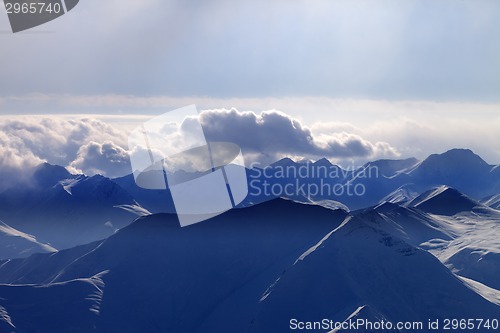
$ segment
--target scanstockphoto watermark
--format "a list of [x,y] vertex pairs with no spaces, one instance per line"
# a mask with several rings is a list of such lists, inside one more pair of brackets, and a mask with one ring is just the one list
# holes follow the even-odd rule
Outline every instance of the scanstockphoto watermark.
[[301,321],[295,318],[290,319],[288,328],[292,331],[316,331],[320,330],[327,331],[336,331],[340,330],[350,332],[375,332],[382,331],[429,332],[455,331],[464,332],[496,332],[500,326],[498,318],[457,318],[429,319],[426,321],[405,321],[393,322],[386,320],[371,320],[363,318],[357,318],[353,317],[341,322],[332,320],[327,318],[317,321]]
[[350,318],[347,321],[339,322],[329,319],[323,319],[319,321],[300,321],[297,319],[291,319],[289,322],[289,327],[291,331],[296,331],[339,330],[356,332],[363,331],[361,332],[392,331],[410,330],[415,332],[424,330],[424,323],[420,321],[408,322],[398,322],[394,323],[389,321],[383,320],[372,321],[364,318]]
[[347,168],[341,168],[338,166],[330,164],[326,165],[317,165],[313,163],[302,163],[290,165],[274,165],[263,168],[259,162],[253,162],[250,167],[253,172],[249,174],[249,196],[274,196],[278,197],[282,196],[291,197],[299,196],[308,198],[323,197],[364,196],[366,193],[366,180],[380,177],[379,167],[372,165],[361,167],[350,166]]

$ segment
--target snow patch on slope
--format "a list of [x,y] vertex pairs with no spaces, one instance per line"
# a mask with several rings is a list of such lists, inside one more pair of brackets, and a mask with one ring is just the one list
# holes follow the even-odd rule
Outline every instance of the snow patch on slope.
[[481,201],[481,203],[494,209],[500,210],[500,193],[493,195],[486,198]]
[[410,201],[414,199],[418,196],[418,192],[417,191],[413,189],[413,185],[411,184],[407,184],[400,187],[389,194],[380,201],[381,204],[386,202],[393,203],[402,203]]
[[128,212],[130,212],[138,216],[144,216],[151,215],[152,213],[146,209],[137,204],[135,205],[118,205],[114,206],[114,207],[122,209]]
[[[6,323],[12,327],[12,328],[16,328],[12,321],[12,320],[8,313],[6,309],[0,305],[0,321],[2,321]],[[2,300],[1,297],[0,300]]]
[[[388,322],[387,318],[371,308],[369,305],[364,305],[357,308],[344,322],[348,323],[352,321],[356,321],[361,319],[372,322],[379,322],[381,321]],[[352,330],[345,330],[341,328],[337,328],[327,333],[333,333],[352,332]],[[395,330],[391,330],[381,329],[376,331],[379,333],[395,333],[401,331]],[[358,330],[357,333],[362,333],[367,331],[362,332]]]
[[22,257],[26,257],[34,253],[41,252],[43,253],[48,252],[57,252],[57,249],[47,244],[38,242],[35,236],[23,232],[13,228],[0,220],[0,259]]
[[499,306],[500,306],[500,291],[493,288],[491,288],[481,283],[474,280],[459,276],[459,278],[463,281],[472,289],[489,301]]

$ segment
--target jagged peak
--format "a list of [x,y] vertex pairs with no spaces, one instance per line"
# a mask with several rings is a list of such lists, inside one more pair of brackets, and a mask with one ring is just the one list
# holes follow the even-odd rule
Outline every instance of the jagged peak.
[[296,165],[297,163],[290,158],[289,157],[285,157],[269,165],[272,167],[281,166],[283,166]]
[[326,158],[324,157],[314,162],[314,166],[325,166],[330,167],[334,165]]
[[36,185],[44,187],[48,187],[56,185],[60,181],[70,178],[74,177],[67,169],[61,166],[50,164],[45,162],[34,168],[33,176],[33,180],[36,184]]

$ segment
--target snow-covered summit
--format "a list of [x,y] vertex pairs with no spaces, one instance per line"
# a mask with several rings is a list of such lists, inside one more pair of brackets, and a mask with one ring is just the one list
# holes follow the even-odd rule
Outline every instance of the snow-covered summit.
[[472,209],[480,204],[467,196],[452,188],[445,185],[443,185],[425,192],[408,203],[408,206],[418,208],[427,212],[443,215],[453,215],[459,212],[472,210]]

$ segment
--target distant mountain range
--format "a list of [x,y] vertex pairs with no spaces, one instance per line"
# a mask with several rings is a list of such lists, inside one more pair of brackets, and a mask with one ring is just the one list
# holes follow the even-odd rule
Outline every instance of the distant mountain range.
[[[306,202],[315,202],[323,200],[331,200],[339,202],[353,210],[374,205],[388,196],[398,194],[407,196],[421,193],[437,186],[446,185],[454,188],[465,194],[478,200],[500,193],[500,167],[489,165],[477,155],[466,149],[454,149],[441,154],[433,154],[421,162],[415,159],[395,160],[381,160],[368,163],[355,170],[344,170],[324,159],[314,163],[297,163],[289,159],[283,159],[271,165],[265,172],[261,170],[252,170],[248,172],[250,180],[254,180],[254,185],[250,187],[250,194],[244,204],[266,200],[266,196],[252,195],[252,193],[259,193],[258,187],[262,188],[262,184],[266,181],[270,183],[269,188],[278,183],[282,187],[286,184],[291,184],[295,187],[291,190],[295,195],[287,197]],[[325,189],[319,193],[301,193],[299,187],[304,184],[314,184]],[[328,188],[335,189],[332,194],[328,192]],[[301,170],[305,177],[300,176]]]
[[[0,332],[41,333],[236,332],[273,333],[290,332],[294,323],[328,320],[345,324],[353,320],[422,323],[422,328],[405,329],[385,328],[376,332],[436,332],[425,326],[431,321],[448,319],[477,318],[491,326],[500,316],[500,246],[498,240],[500,233],[500,168],[489,165],[469,150],[454,150],[420,161],[414,159],[374,161],[356,170],[345,170],[324,159],[314,162],[283,159],[264,169],[247,169],[250,193],[239,207],[201,223],[180,228],[169,190],[147,190],[137,187],[131,175],[115,179],[70,174],[62,167],[44,164],[34,169],[30,186],[17,186],[0,193],[0,311]],[[363,194],[347,195],[303,194],[299,190],[308,186],[310,190],[321,187],[345,191],[356,186],[363,189]],[[264,194],[265,187],[288,188],[286,195]],[[348,332],[346,330],[323,327],[319,332]],[[474,332],[490,332],[480,327],[475,327]],[[361,327],[354,332],[371,331]],[[460,328],[453,332],[471,332]]]

